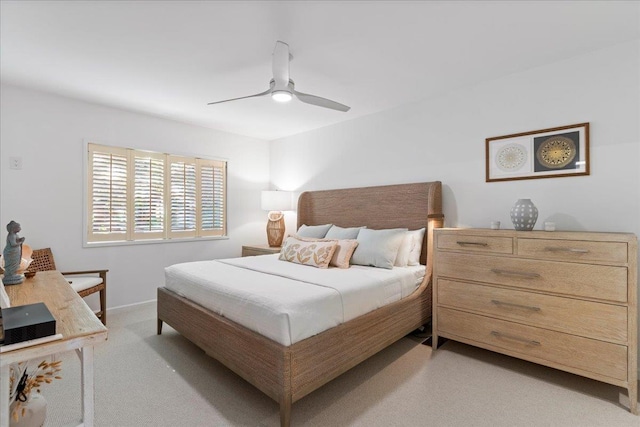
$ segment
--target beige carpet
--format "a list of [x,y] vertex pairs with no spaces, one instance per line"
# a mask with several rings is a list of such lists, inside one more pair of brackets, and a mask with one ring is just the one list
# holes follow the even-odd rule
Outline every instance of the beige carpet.
[[[450,341],[434,354],[429,347],[405,338],[293,405],[292,426],[601,426],[640,427],[640,417],[631,415],[620,403],[627,404],[626,390]],[[156,335],[155,303],[109,311],[109,341],[96,347],[96,398],[95,423],[97,427],[142,426],[279,426],[279,417],[276,403],[212,359],[167,326],[161,336]],[[44,387],[42,391],[49,403],[46,426],[69,426],[80,419],[79,361],[73,352],[62,357],[64,378]]]

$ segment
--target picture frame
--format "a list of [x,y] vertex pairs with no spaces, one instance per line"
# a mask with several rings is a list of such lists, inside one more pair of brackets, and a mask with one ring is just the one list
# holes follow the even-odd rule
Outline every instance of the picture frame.
[[589,147],[589,122],[495,137],[486,138],[485,148],[486,154],[486,182],[547,178],[565,177],[590,174]]

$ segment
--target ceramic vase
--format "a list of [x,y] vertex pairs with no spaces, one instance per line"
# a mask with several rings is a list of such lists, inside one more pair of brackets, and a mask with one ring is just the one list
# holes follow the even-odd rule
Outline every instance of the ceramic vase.
[[46,418],[47,402],[45,398],[39,393],[31,392],[28,401],[22,404],[25,410],[23,416],[20,408],[20,415],[17,421],[13,418],[12,414],[17,402],[13,402],[10,406],[10,427],[43,427]]
[[538,210],[534,204],[532,203],[530,199],[518,199],[514,206],[511,209],[510,214],[515,230],[524,231],[531,231],[536,223],[538,216]]

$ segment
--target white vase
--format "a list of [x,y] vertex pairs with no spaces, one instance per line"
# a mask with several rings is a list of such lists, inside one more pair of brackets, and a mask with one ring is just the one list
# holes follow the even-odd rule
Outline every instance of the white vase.
[[538,210],[534,204],[532,203],[530,199],[518,199],[514,206],[511,209],[510,214],[515,230],[524,231],[531,231],[536,223],[538,216]]
[[[12,402],[10,406],[10,427],[43,427],[46,417],[47,401],[40,393],[30,392],[29,400],[21,405],[18,421],[17,422],[13,416],[13,410],[18,402]],[[24,415],[22,415],[22,408],[25,408]]]

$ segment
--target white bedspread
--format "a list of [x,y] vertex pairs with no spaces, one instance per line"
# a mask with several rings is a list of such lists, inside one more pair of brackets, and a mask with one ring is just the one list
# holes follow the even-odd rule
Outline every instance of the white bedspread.
[[314,335],[409,295],[421,284],[425,271],[424,265],[389,270],[371,267],[352,266],[348,269],[320,269],[278,260],[278,254],[260,256],[176,264],[165,269],[165,287],[227,318],[286,346]]

